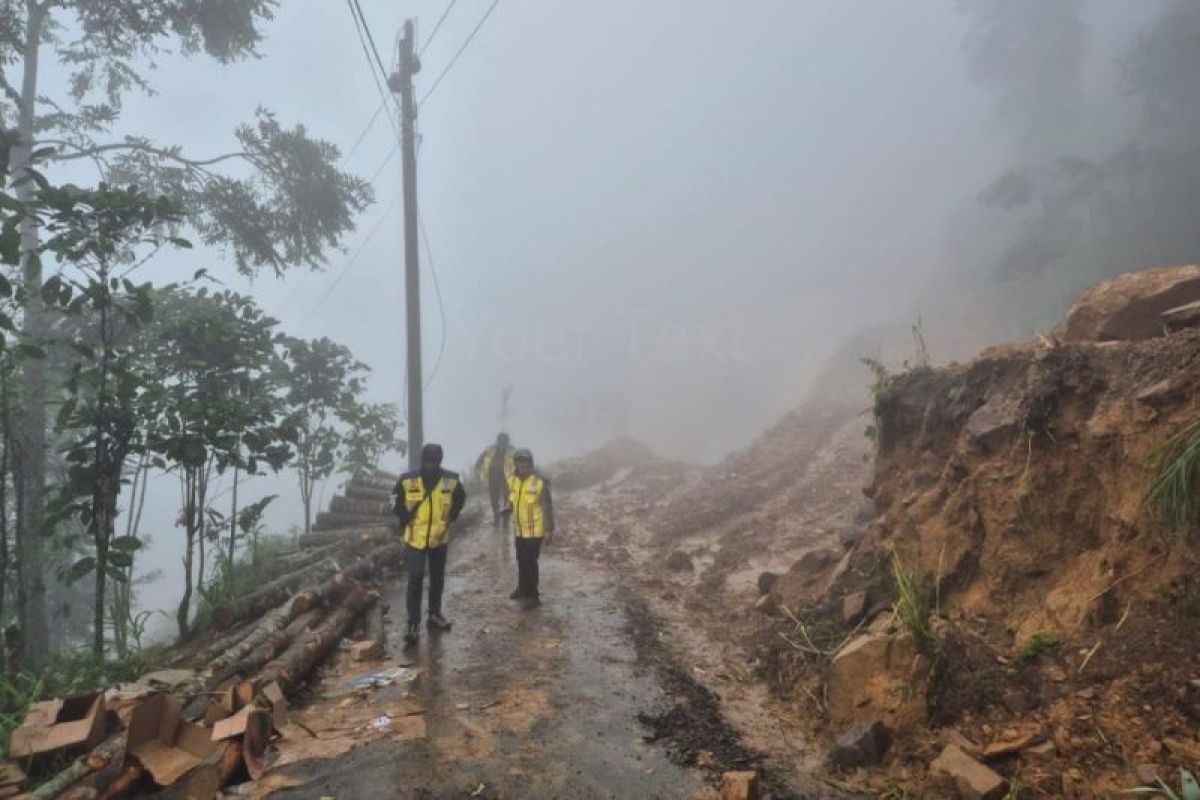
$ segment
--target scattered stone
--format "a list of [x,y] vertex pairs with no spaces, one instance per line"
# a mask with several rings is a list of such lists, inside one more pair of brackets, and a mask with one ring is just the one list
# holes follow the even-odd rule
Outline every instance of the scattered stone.
[[901,731],[923,721],[926,712],[923,675],[914,675],[913,666],[918,654],[914,640],[907,634],[893,636],[867,634],[858,636],[839,650],[830,663],[827,684],[827,699],[830,720],[836,725],[845,726],[878,718],[885,720],[892,731]]
[[373,640],[354,641],[350,646],[350,651],[351,659],[356,662],[360,662],[377,660],[383,658],[384,654],[384,649],[381,642]]
[[1142,786],[1156,786],[1157,780],[1160,770],[1159,765],[1151,763],[1144,763],[1136,766],[1135,771],[1137,779]]
[[779,577],[777,573],[766,571],[759,574],[757,581],[758,592],[763,595],[768,594],[774,587]]
[[794,572],[807,573],[814,573],[819,572],[840,560],[841,554],[831,550],[822,549],[810,551],[793,563],[790,569]]
[[839,737],[830,753],[830,762],[835,766],[842,769],[876,765],[883,759],[891,742],[891,735],[886,726],[879,719],[868,722],[856,724]]
[[738,772],[727,772],[723,774],[717,800],[759,800],[759,780],[756,772],[750,771],[740,771]]
[[1033,705],[1028,695],[1023,690],[1017,689],[1008,689],[1003,692],[1001,696],[1001,703],[1008,712],[1014,715],[1021,715],[1030,711]]
[[1023,755],[1027,755],[1038,758],[1046,758],[1054,756],[1058,750],[1053,741],[1048,740],[1032,746],[1023,751]]
[[985,760],[991,760],[1014,754],[1042,741],[1044,738],[1039,731],[1030,731],[1030,732],[1006,739],[990,743],[983,748],[982,755]]
[[778,596],[772,593],[768,593],[761,596],[756,602],[754,608],[758,611],[768,616],[774,616],[778,614],[779,608],[779,600]]
[[991,446],[1007,439],[1018,430],[1020,418],[1017,400],[1001,394],[995,394],[973,412],[967,420],[965,431],[972,439],[985,447]]
[[673,571],[680,572],[688,572],[693,571],[694,567],[691,557],[686,553],[677,549],[671,553],[666,562],[667,568]]
[[856,592],[843,597],[842,608],[842,622],[848,626],[853,626],[863,619],[866,611],[867,595],[865,592]]
[[1003,795],[1005,788],[1005,781],[999,774],[969,756],[958,747],[952,744],[946,746],[938,757],[930,764],[930,771],[937,775],[943,775],[953,780],[960,796],[969,800],[992,800]]
[[1069,342],[1098,341],[1136,341],[1161,336],[1164,332],[1164,313],[1200,301],[1200,266],[1181,266],[1144,270],[1123,274],[1101,282],[1084,293],[1069,310],[1064,327],[1063,338]]
[[979,758],[982,752],[980,747],[955,728],[947,728],[942,731],[942,739],[944,744],[949,745],[955,745],[964,752],[974,758]]
[[839,530],[837,535],[839,543],[846,550],[853,549],[863,537],[865,533],[862,528],[856,525],[853,525],[844,527]]

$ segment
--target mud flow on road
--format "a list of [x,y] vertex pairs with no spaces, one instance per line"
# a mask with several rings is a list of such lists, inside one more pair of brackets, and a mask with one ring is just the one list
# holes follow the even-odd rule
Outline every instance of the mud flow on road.
[[[406,700],[399,686],[380,688],[367,701],[382,710],[405,700],[425,719],[424,736],[412,738],[383,737],[331,759],[306,761],[282,770],[304,784],[271,796],[283,798],[461,798],[693,798],[704,792],[706,772],[673,762],[669,743],[638,721],[670,704],[658,670],[641,664],[621,591],[606,574],[557,556],[551,543],[542,557],[542,607],[527,611],[506,597],[516,582],[511,535],[485,525],[458,535],[451,545],[444,607],[454,629],[441,635],[424,632],[417,647],[403,650],[404,580],[388,586],[390,663],[410,661],[420,674]],[[319,699],[302,713],[310,717],[338,708],[338,699]]]

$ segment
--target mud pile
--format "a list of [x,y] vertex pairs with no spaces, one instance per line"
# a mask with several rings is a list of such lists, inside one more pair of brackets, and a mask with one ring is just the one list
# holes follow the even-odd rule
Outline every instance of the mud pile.
[[663,460],[642,443],[633,439],[618,438],[583,456],[553,463],[547,467],[546,471],[556,489],[563,491],[572,491],[590,488],[619,477],[625,472],[641,467],[648,467],[662,464]]
[[[1200,674],[1193,654],[1200,631],[1200,581],[1194,536],[1167,526],[1146,496],[1163,446],[1200,416],[1200,330],[1172,324],[1200,294],[1194,267],[1123,277],[1091,291],[1072,311],[1062,336],[987,350],[969,364],[917,369],[880,380],[875,407],[878,447],[869,488],[878,513],[841,561],[809,562],[813,572],[804,586],[778,581],[760,606],[775,617],[758,634],[764,672],[779,692],[805,708],[828,737],[844,737],[832,753],[856,786],[983,796],[1010,790],[1013,796],[1093,796],[1175,776],[1200,762]],[[880,721],[896,739],[887,756],[864,751],[861,725]],[[1085,328],[1107,341],[1086,338]]]

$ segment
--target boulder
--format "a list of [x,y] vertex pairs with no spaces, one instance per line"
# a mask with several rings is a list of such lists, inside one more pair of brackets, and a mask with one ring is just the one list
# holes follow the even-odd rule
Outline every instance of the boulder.
[[838,768],[845,769],[876,765],[881,761],[891,743],[891,735],[886,726],[879,719],[854,725],[837,739],[829,755],[830,763]]
[[757,586],[759,593],[764,595],[770,592],[778,580],[779,576],[777,573],[767,571],[760,573],[757,579]]
[[1020,415],[1017,399],[1001,394],[995,394],[969,416],[964,429],[970,438],[984,447],[989,448],[1008,440],[1019,431]]
[[778,614],[780,604],[778,596],[772,593],[768,593],[759,597],[754,606],[755,610],[768,616],[774,616]]
[[842,603],[842,623],[848,626],[855,625],[862,620],[866,612],[867,600],[867,594],[864,592],[855,592],[844,596]]
[[907,730],[923,721],[926,712],[924,689],[928,660],[921,658],[911,635],[864,634],[847,643],[834,657],[829,667],[827,685],[829,718],[835,725],[846,726],[875,719],[883,720],[892,731]]
[[1068,342],[1105,341],[1132,341],[1153,338],[1165,334],[1163,313],[1200,301],[1200,266],[1176,266],[1126,273],[1104,281],[1087,290],[1072,306],[1068,313],[1063,330],[1063,339]]
[[1005,781],[999,774],[969,756],[954,744],[948,744],[930,766],[930,772],[935,775],[948,777],[956,787],[959,797],[969,800],[992,800],[1003,796],[1005,789]]
[[758,800],[760,788],[757,773],[752,771],[735,771],[723,773],[720,788],[718,794],[718,800]]
[[694,569],[691,557],[686,553],[677,549],[669,555],[666,564],[667,568],[673,571],[680,572],[689,572]]

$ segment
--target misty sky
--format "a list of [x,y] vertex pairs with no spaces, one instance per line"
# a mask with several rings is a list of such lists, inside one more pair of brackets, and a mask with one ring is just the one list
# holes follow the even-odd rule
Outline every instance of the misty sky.
[[[922,309],[916,299],[943,269],[946,220],[1006,163],[1015,144],[996,119],[995,105],[964,68],[964,20],[953,1],[760,0],[735,4],[705,0],[502,0],[487,24],[420,113],[419,196],[444,299],[444,329],[423,250],[426,367],[445,336],[444,355],[427,393],[426,437],[446,445],[448,466],[464,467],[497,432],[501,390],[513,385],[510,433],[545,461],[581,452],[616,435],[635,435],[669,456],[709,462],[742,445],[801,400],[813,374],[850,334],[882,323],[906,327]],[[224,67],[205,59],[163,58],[151,79],[158,95],[130,97],[120,128],[206,157],[231,148],[233,128],[262,105],[348,151],[381,101],[345,4],[337,0],[285,0],[256,60]],[[251,289],[289,334],[343,342],[373,368],[372,400],[401,401],[403,312],[399,157],[375,181],[377,199],[326,273],[259,278]],[[361,0],[386,59],[404,17],[417,17],[423,41],[446,0]],[[179,499],[173,478],[155,482],[145,529],[157,537],[149,562],[176,572],[181,534],[170,525]],[[416,92],[424,93],[491,1],[461,0],[425,55]],[[252,287],[221,264],[220,253],[199,250],[161,258],[144,277],[164,282],[207,266],[237,289]],[[347,163],[360,176],[376,173],[396,138],[382,117]],[[300,522],[293,490],[268,515],[277,530]],[[245,500],[292,486],[290,477],[243,484]],[[150,604],[174,602],[177,587],[169,580],[145,591]]]

